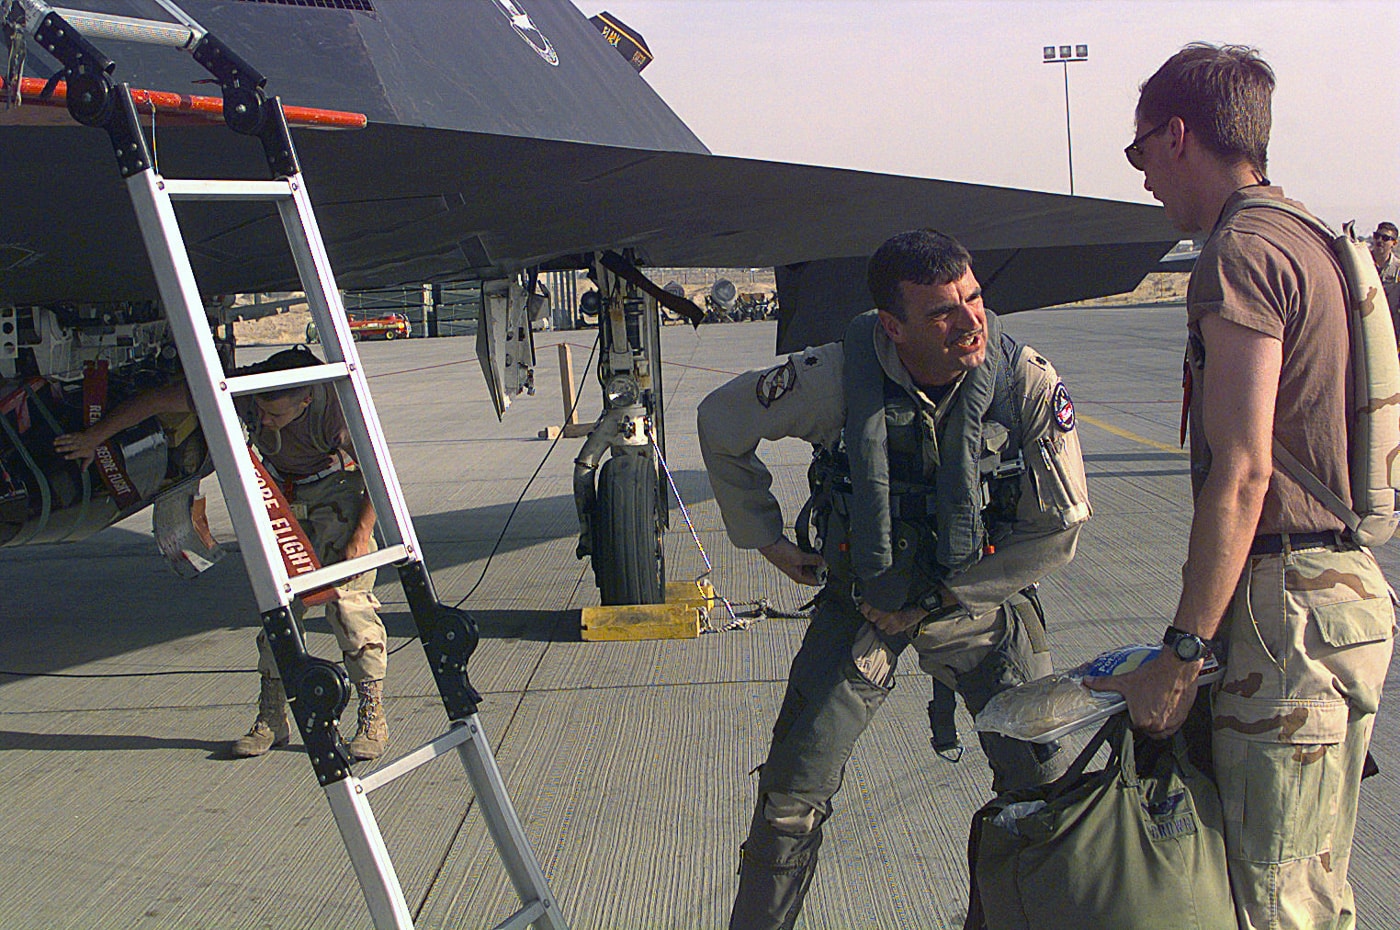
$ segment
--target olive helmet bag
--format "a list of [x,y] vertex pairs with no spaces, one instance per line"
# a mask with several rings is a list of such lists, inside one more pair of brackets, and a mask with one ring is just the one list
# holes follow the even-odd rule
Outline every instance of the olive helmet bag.
[[[1010,791],[986,804],[974,816],[968,845],[972,885],[967,930],[1232,930],[1238,926],[1229,887],[1220,800],[1214,784],[1188,761],[1184,739],[1135,742],[1125,712],[1112,717],[1091,739],[1064,775],[1051,784]],[[1102,770],[1085,771],[1104,745],[1111,750]]]

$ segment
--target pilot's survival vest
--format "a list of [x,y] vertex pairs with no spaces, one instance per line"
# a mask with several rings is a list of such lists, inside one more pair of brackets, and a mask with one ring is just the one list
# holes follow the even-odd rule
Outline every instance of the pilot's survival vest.
[[835,576],[854,575],[862,599],[885,611],[922,603],[936,593],[938,583],[968,568],[1010,531],[1019,498],[1021,472],[1021,403],[1013,384],[1013,365],[1020,346],[1002,331],[995,314],[987,312],[987,361],[963,376],[946,415],[938,426],[915,398],[885,374],[876,355],[874,337],[878,314],[874,310],[852,320],[844,339],[844,385],[847,419],[837,449],[818,449],[811,472],[813,518],[822,541],[823,555]]

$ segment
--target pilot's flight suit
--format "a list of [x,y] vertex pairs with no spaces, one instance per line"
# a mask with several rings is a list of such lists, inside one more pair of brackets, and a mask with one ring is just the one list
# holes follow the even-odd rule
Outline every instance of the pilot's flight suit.
[[[858,610],[859,582],[850,553],[838,552],[840,528],[827,527],[824,553],[830,573],[793,666],[767,761],[762,768],[751,830],[741,852],[740,886],[730,927],[792,927],[814,872],[822,830],[855,743],[894,684],[897,655],[911,643],[925,672],[958,691],[974,715],[994,694],[1052,671],[1043,630],[1029,600],[1018,593],[1071,560],[1080,526],[1090,515],[1079,443],[1068,394],[1049,362],[1032,349],[1000,341],[995,315],[989,313],[988,363],[1006,364],[998,391],[1008,391],[1025,467],[1019,476],[1019,495],[992,552],[941,581],[959,605],[895,638],[879,633]],[[699,436],[710,480],[731,540],[740,548],[756,549],[778,540],[784,527],[781,509],[770,491],[771,477],[755,453],[759,441],[797,436],[825,449],[836,449],[844,428],[853,434],[847,418],[848,353],[840,342],[809,349],[768,371],[743,374],[710,394],[699,407]],[[859,317],[846,337],[874,340],[866,378],[891,386],[913,402],[923,423],[925,473],[937,469],[938,446],[955,448],[947,427],[967,374],[936,402],[914,384],[881,326],[858,328]],[[1052,780],[1064,765],[1052,750],[984,733],[982,739],[998,791]],[[927,574],[910,588],[909,603],[916,603]],[[847,510],[852,524],[869,516]]]

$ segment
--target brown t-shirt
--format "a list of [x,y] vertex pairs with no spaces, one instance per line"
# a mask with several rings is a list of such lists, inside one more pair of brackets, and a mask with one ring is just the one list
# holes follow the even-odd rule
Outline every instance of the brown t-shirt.
[[290,480],[319,473],[331,466],[338,451],[344,451],[347,456],[353,458],[353,446],[340,405],[333,391],[323,384],[314,384],[312,403],[303,413],[280,431],[280,449],[272,432],[258,427],[259,417],[252,395],[235,398],[235,405],[241,418],[249,425],[251,441],[281,478]]
[[[1188,325],[1193,382],[1192,427],[1193,480],[1198,492],[1211,458],[1200,427],[1202,402],[1209,389],[1211,370],[1236,363],[1230,358],[1204,357],[1199,321],[1211,314],[1283,341],[1283,358],[1274,419],[1274,436],[1329,488],[1350,505],[1347,398],[1352,392],[1344,276],[1327,243],[1303,222],[1280,211],[1261,207],[1242,209],[1214,229],[1197,260],[1188,287]],[[1342,522],[1275,463],[1257,534],[1310,532],[1343,528]],[[1236,192],[1226,204],[1222,216],[1241,197],[1284,199],[1280,188],[1255,186]]]

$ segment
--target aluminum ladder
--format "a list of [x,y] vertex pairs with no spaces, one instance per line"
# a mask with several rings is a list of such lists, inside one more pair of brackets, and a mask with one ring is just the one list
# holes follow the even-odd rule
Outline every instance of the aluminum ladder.
[[[279,99],[263,97],[263,76],[168,0],[157,0],[176,22],[151,21],[50,7],[36,0],[14,0],[9,6],[12,22],[19,10],[24,30],[66,68],[68,111],[81,123],[107,130],[131,198],[163,305],[225,497],[268,638],[315,773],[327,797],[377,930],[412,928],[412,916],[368,799],[370,792],[455,749],[463,765],[497,850],[522,906],[496,928],[568,929],[515,812],[476,711],[481,698],[467,679],[467,661],[479,637],[470,615],[438,603],[370,395]],[[363,778],[356,777],[337,723],[351,695],[348,677],[340,665],[308,655],[289,608],[296,596],[390,564],[397,569],[450,722],[447,732]],[[342,407],[377,520],[382,549],[291,577],[283,563],[234,404],[234,397],[318,383],[332,386]],[[275,203],[327,358],[323,365],[231,377],[223,371],[173,205],[180,201]],[[127,85],[110,81],[113,64],[86,37],[91,36],[184,48],[220,82],[228,127],[261,139],[273,181],[180,180],[161,177],[154,166]]]

